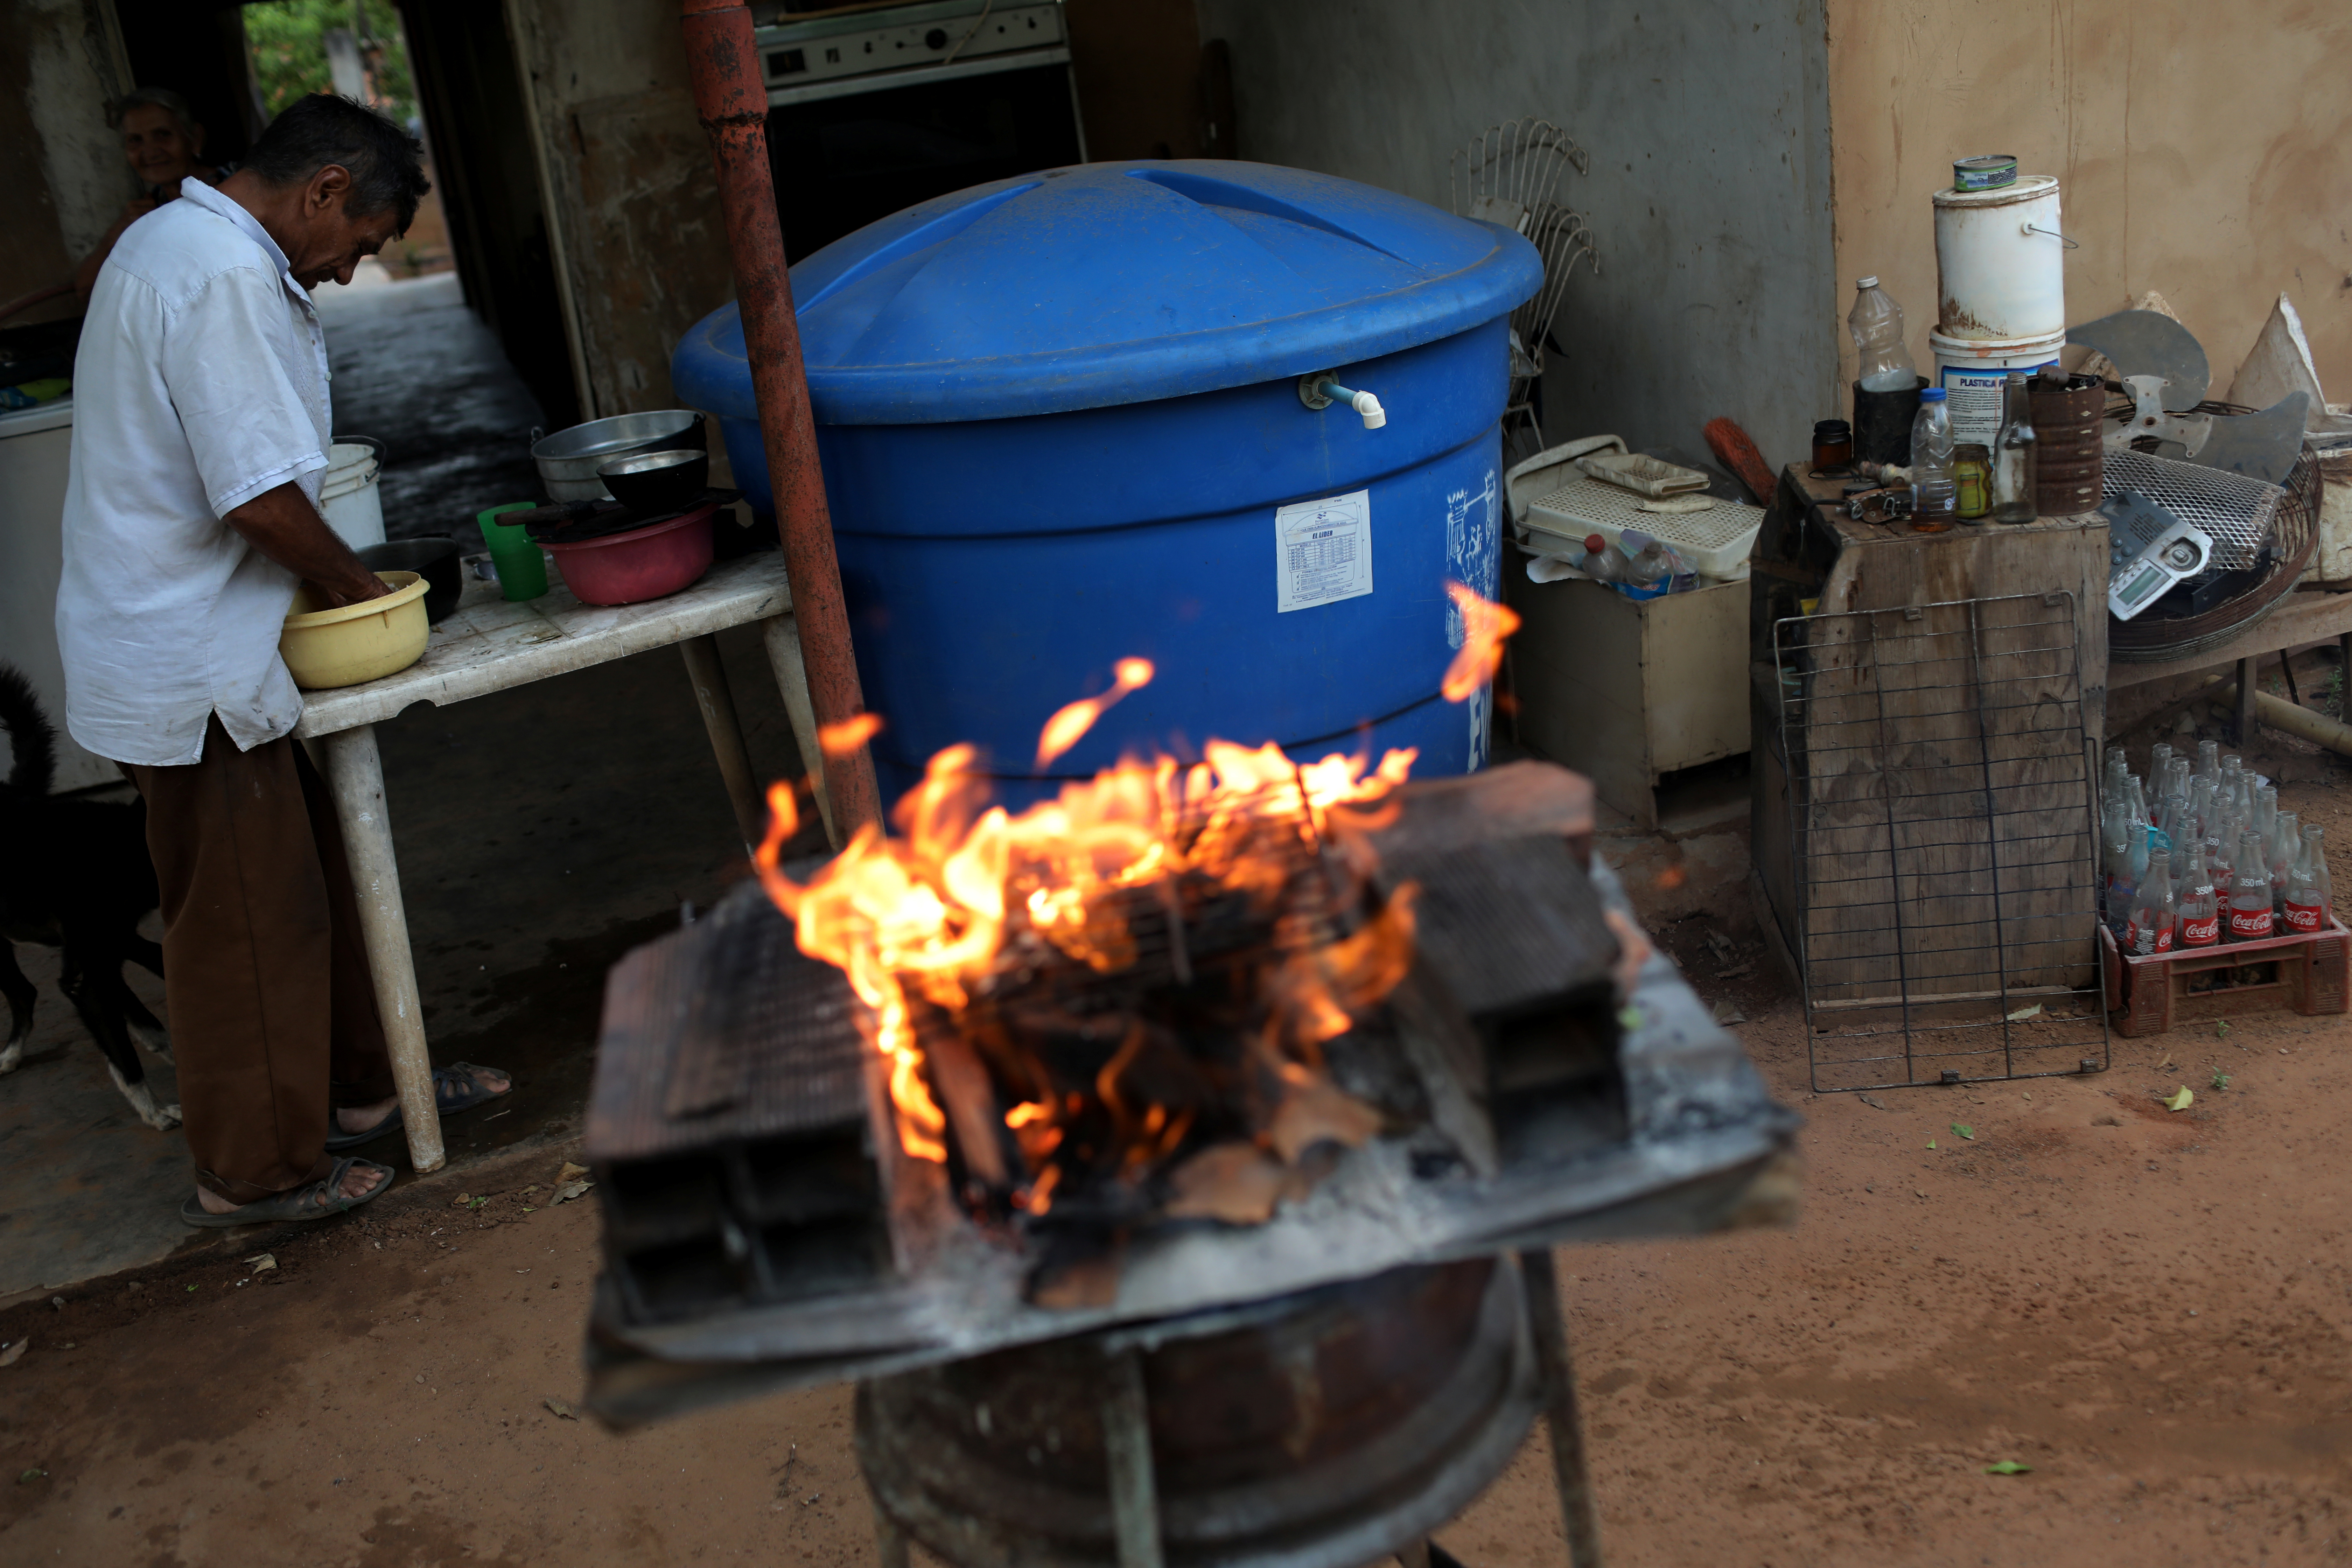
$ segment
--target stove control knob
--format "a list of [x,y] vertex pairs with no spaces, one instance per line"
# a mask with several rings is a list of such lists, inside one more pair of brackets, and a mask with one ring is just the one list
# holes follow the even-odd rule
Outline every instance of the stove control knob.
[[934,27],[927,32],[924,38],[925,47],[929,49],[935,51],[945,48],[948,42],[948,35],[944,29]]

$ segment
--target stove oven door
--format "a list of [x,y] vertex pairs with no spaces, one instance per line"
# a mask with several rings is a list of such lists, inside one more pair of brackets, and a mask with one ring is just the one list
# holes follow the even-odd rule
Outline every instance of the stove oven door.
[[793,263],[877,219],[932,197],[1010,176],[1081,162],[1084,154],[1067,65],[1056,63],[944,79],[897,77],[892,86],[865,92],[780,105],[769,111],[769,144],[788,258]]

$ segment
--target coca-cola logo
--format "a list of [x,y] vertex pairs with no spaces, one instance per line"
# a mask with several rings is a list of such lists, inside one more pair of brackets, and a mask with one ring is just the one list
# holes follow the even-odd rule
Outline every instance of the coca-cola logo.
[[2303,906],[2288,905],[2285,910],[2286,922],[2291,929],[2299,932],[2316,932],[2322,927],[2322,910],[2316,906]]
[[2232,910],[2231,916],[2231,929],[2233,935],[2241,940],[2263,938],[2272,934],[2272,914],[2267,909],[2252,910]]
[[2200,920],[2188,920],[2181,922],[2181,937],[2184,946],[2211,945],[2218,942],[2220,921],[2217,913],[2214,917]]

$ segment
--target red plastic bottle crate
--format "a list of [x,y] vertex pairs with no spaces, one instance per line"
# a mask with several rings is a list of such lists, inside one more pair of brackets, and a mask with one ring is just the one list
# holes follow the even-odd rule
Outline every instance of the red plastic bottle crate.
[[2103,921],[2101,949],[2113,1027],[2125,1037],[2158,1034],[2182,1024],[2284,1009],[2305,1015],[2344,1014],[2352,1004],[2352,931],[2332,918],[2322,931],[2140,956],[2123,954]]

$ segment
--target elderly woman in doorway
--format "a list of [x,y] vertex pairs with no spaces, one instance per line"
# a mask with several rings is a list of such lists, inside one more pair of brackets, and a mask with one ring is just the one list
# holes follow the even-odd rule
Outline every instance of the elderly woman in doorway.
[[86,306],[101,268],[125,229],[137,219],[180,195],[183,181],[192,177],[215,186],[236,169],[235,163],[207,163],[203,160],[204,127],[194,120],[189,105],[182,96],[166,89],[141,88],[124,96],[110,110],[110,122],[120,131],[126,156],[144,188],[144,195],[130,202],[90,255],[76,269],[73,284]]

